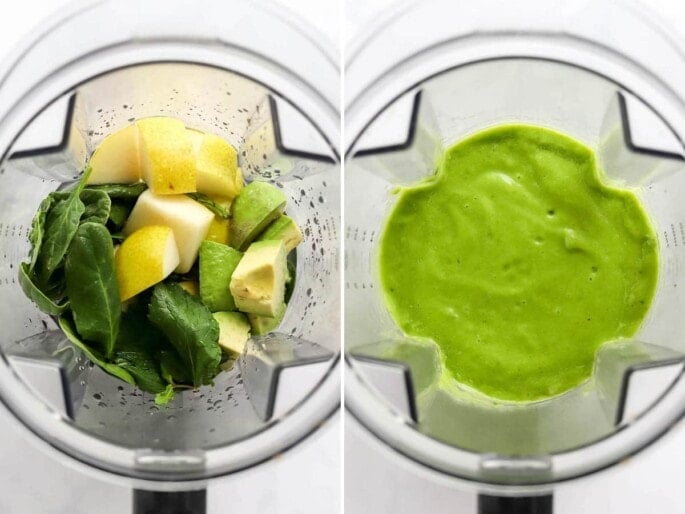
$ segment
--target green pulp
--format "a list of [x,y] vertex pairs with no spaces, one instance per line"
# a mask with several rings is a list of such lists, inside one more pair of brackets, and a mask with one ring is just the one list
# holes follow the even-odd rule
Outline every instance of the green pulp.
[[535,401],[558,395],[584,382],[591,374],[596,353],[601,344],[634,335],[645,317],[653,297],[658,277],[658,249],[654,230],[635,193],[603,184],[593,151],[568,136],[537,126],[507,125],[482,131],[448,149],[435,176],[397,191],[398,198],[388,218],[381,238],[379,258],[381,282],[389,311],[402,330],[410,336],[430,338],[441,347],[445,369],[455,380],[494,398],[511,401]]

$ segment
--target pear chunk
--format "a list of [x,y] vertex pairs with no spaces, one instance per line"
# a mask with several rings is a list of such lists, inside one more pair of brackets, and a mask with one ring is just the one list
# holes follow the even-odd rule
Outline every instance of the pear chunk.
[[197,176],[196,163],[191,139],[183,123],[179,120],[166,117],[155,117],[137,121],[139,136],[141,176],[152,192],[158,195],[175,195],[197,191]]
[[136,231],[126,238],[115,253],[115,265],[121,300],[126,301],[146,289],[160,282],[170,275],[179,264],[179,255],[173,231],[169,227],[156,225],[150,225]]
[[192,267],[197,258],[200,245],[206,237],[211,223],[214,218],[214,214],[204,206],[184,195],[166,196],[159,196],[154,194],[148,189],[140,195],[131,213],[123,231],[126,236],[145,226],[156,225],[164,225],[169,227],[173,230],[180,257],[180,261],[176,269],[177,273],[187,273]]
[[140,181],[139,136],[137,125],[131,125],[112,134],[103,140],[94,153],[90,160],[91,173],[88,179],[88,184],[131,184]]
[[215,135],[188,129],[188,134],[192,142],[197,172],[197,191],[212,197],[220,197],[231,199],[237,196],[242,191],[244,183],[242,173],[238,166],[237,153],[236,149],[222,138]]

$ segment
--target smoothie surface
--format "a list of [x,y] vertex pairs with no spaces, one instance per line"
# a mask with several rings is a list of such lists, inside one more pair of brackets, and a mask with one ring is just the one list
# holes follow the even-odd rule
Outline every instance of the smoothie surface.
[[570,137],[542,127],[523,125],[504,125],[482,131],[452,146],[443,156],[436,175],[412,186],[400,188],[380,240],[379,259],[380,278],[386,302],[392,317],[407,335],[432,339],[441,348],[446,372],[459,382],[497,399],[520,402],[540,400],[560,394],[590,378],[597,349],[604,343],[633,336],[644,319],[654,295],[658,273],[658,251],[655,232],[636,194],[604,184],[592,150]]

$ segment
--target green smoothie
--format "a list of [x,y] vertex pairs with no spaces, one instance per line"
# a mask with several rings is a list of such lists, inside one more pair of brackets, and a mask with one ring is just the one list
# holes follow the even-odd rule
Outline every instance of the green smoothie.
[[380,277],[389,312],[407,335],[432,339],[442,350],[445,370],[457,381],[497,399],[522,402],[545,399],[564,392],[584,382],[591,374],[596,352],[602,344],[634,335],[649,309],[655,290],[658,272],[658,251],[655,232],[635,193],[604,184],[592,150],[569,137],[539,126],[507,125],[482,131],[451,147],[444,156],[435,176],[411,186],[399,188],[397,201],[388,217],[379,246]]

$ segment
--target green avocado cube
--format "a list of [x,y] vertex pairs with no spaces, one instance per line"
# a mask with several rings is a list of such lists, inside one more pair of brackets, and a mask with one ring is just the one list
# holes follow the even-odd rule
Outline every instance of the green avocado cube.
[[281,215],[262,232],[257,239],[258,241],[269,240],[282,240],[286,248],[286,253],[288,253],[296,247],[302,242],[303,238],[302,234],[298,226],[293,219],[286,215]]
[[242,253],[226,245],[211,241],[202,241],[199,252],[199,287],[200,297],[207,307],[213,312],[236,310],[236,305],[230,290],[231,278],[242,257]]
[[271,223],[283,213],[287,199],[284,193],[276,187],[266,182],[254,181],[247,185],[233,202],[231,209],[232,214],[230,236],[230,245],[238,250],[245,251],[252,241]]
[[252,328],[252,333],[258,336],[267,334],[275,330],[280,324],[283,319],[286,309],[286,304],[283,302],[274,317],[261,316],[250,313],[247,314],[247,318]]
[[250,325],[244,314],[237,312],[227,311],[213,313],[213,315],[219,325],[220,332],[219,339],[219,345],[227,352],[234,355],[242,353],[250,336]]

